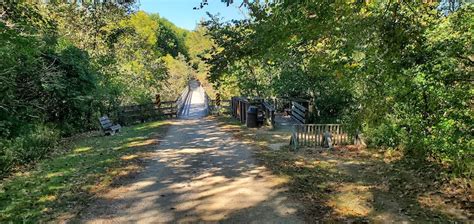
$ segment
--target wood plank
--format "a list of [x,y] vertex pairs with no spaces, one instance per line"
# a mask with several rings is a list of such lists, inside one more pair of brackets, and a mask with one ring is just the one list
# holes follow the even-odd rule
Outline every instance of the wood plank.
[[295,113],[292,113],[292,118],[295,118],[299,123],[304,124],[305,122],[305,121],[304,117],[302,117],[299,115]]
[[305,111],[307,111],[307,108],[306,108],[300,104],[295,102],[292,102],[292,105],[296,107],[300,110]]
[[306,117],[306,113],[297,109],[298,108],[292,108],[292,114],[296,113],[297,114],[304,118]]

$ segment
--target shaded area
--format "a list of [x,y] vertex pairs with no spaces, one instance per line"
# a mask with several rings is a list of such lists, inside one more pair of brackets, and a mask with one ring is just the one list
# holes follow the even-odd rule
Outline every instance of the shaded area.
[[[282,151],[268,151],[261,154],[266,164],[274,171],[291,177],[291,192],[301,198],[308,206],[306,217],[310,219],[340,221],[370,221],[382,222],[387,220],[397,222],[428,222],[467,221],[472,219],[472,214],[466,201],[460,200],[454,200],[456,193],[452,194],[444,192],[441,177],[429,175],[439,170],[433,167],[420,172],[407,168],[414,165],[406,164],[410,161],[400,160],[390,163],[384,162],[377,153],[365,151],[356,152],[344,150],[338,151],[309,151],[296,154]],[[465,199],[469,197],[469,189],[462,193]]]
[[218,123],[212,119],[202,118],[198,120],[177,120],[169,130],[165,139],[148,160],[146,168],[136,178],[105,194],[89,209],[81,214],[82,221],[91,223],[114,222],[186,222],[209,221],[232,222],[264,222],[268,223],[275,222],[296,223],[301,221],[297,218],[298,205],[288,199],[281,185],[286,182],[286,178],[278,178],[274,176],[265,168],[256,164],[248,145],[234,140],[231,135],[218,129]]
[[287,189],[280,186],[286,182],[286,178],[278,178],[265,168],[256,164],[250,145],[235,140],[230,133],[221,130],[217,121],[212,118],[204,118],[207,114],[207,104],[204,91],[197,81],[191,81],[189,95],[179,120],[174,121],[165,138],[153,153],[149,154],[146,161],[147,166],[134,178],[119,184],[120,186],[104,194],[88,209],[82,212],[78,219],[82,222],[93,223],[116,222],[146,222],[150,223],[161,222],[198,222],[202,221],[240,223],[273,223],[277,222],[292,223],[301,222],[296,215],[298,210],[298,205],[288,199],[285,193]]
[[298,152],[288,152],[288,142],[283,130],[248,129],[231,120],[223,119],[226,123],[221,127],[242,141],[252,142],[261,148],[258,154],[261,162],[275,174],[289,178],[290,191],[293,198],[298,198],[305,206],[304,212],[306,221],[353,222],[451,222],[455,221],[464,222],[473,219],[472,208],[472,189],[469,182],[465,182],[461,179],[453,182],[451,178],[442,175],[442,167],[417,160],[412,160],[395,151],[358,150],[354,147],[339,147],[334,150],[314,149],[302,150]]
[[80,208],[91,199],[94,194],[103,190],[117,180],[130,175],[140,170],[141,162],[138,158],[159,143],[160,135],[165,131],[167,122],[160,121],[147,123],[123,128],[120,133],[113,136],[104,136],[100,131],[82,136],[66,139],[54,153],[27,172],[20,172],[8,179],[3,180],[0,184],[0,222],[11,222],[15,223],[28,222],[41,222],[71,217]]

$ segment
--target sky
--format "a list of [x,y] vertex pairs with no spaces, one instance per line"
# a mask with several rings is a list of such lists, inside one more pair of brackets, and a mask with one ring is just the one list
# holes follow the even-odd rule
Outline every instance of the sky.
[[210,12],[211,14],[215,14],[219,13],[224,20],[241,19],[245,17],[244,13],[240,10],[244,10],[237,7],[241,4],[235,3],[227,7],[226,4],[221,2],[221,0],[208,0],[209,5],[203,7],[203,9],[197,10],[193,10],[193,7],[198,7],[203,0],[139,0],[139,9],[149,13],[157,13],[161,16],[169,20],[179,27],[184,28],[189,30],[193,30],[199,22],[203,19],[209,18],[205,12]]

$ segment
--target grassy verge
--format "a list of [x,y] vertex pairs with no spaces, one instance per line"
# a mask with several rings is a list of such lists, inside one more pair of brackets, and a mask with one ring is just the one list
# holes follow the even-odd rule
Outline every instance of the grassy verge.
[[[387,151],[371,149],[357,150],[350,148],[339,148],[334,150],[320,149],[309,149],[296,152],[289,151],[287,138],[282,138],[283,134],[279,130],[271,131],[248,129],[228,118],[221,118],[224,130],[228,130],[234,133],[235,137],[256,144],[261,150],[257,152],[257,156],[264,165],[272,170],[276,174],[284,176],[290,179],[289,186],[294,198],[298,198],[305,207],[304,215],[308,222],[319,220],[331,222],[412,222],[416,223],[433,222],[466,222],[473,219],[472,208],[474,207],[472,191],[472,180],[464,179],[454,179],[444,174],[442,168],[432,163],[411,159],[396,151]],[[278,145],[279,138],[282,142],[280,149],[276,149],[271,146]]]
[[164,121],[157,121],[123,128],[120,134],[112,136],[103,136],[98,133],[87,136],[80,136],[67,140],[51,155],[37,164],[29,171],[17,173],[10,177],[0,182],[0,222],[41,222],[61,218],[71,217],[97,193],[104,190],[121,177],[125,177],[139,170],[141,162],[140,158],[149,150],[158,144],[157,140],[163,135],[169,122]]

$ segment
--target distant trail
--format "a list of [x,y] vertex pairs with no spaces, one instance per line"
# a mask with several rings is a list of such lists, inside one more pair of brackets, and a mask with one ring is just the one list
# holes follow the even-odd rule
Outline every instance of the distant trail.
[[150,161],[142,172],[122,186],[112,189],[80,215],[81,222],[92,223],[161,223],[206,222],[241,223],[303,223],[296,214],[300,206],[286,198],[286,189],[281,187],[283,180],[273,175],[264,167],[257,165],[253,155],[251,146],[237,140],[229,133],[221,130],[216,120],[204,117],[207,112],[203,88],[196,82],[192,82],[189,98],[179,120],[174,121],[165,138],[152,154]]
[[190,92],[187,99],[186,99],[184,108],[182,112],[179,117],[183,119],[192,119],[201,118],[207,115],[207,106],[205,100],[205,92],[203,88],[199,84],[197,81],[191,81],[189,84],[190,88]]

